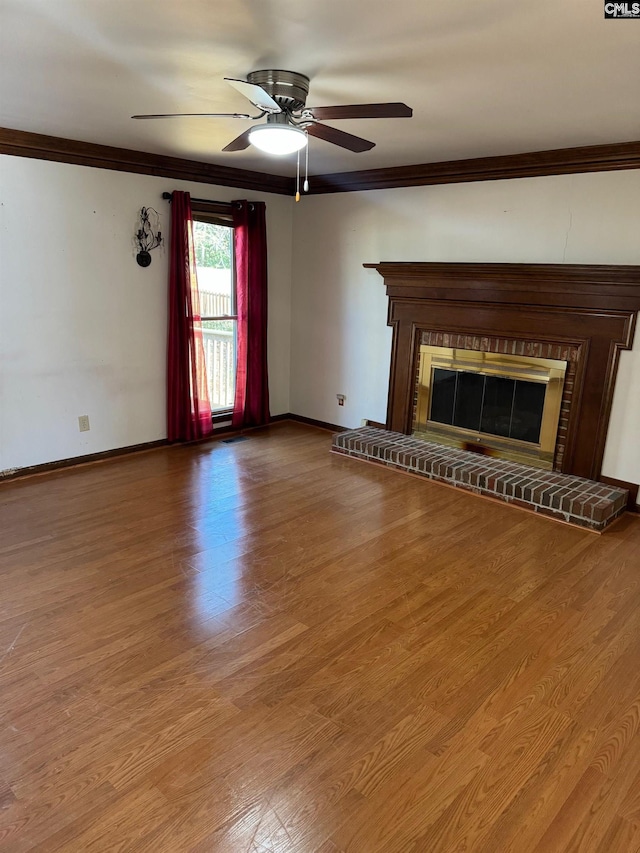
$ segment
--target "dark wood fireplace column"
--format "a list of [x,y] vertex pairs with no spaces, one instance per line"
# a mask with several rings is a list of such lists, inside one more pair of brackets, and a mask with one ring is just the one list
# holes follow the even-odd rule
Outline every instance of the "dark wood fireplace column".
[[486,339],[493,338],[556,344],[577,349],[576,370],[561,471],[597,480],[600,475],[620,351],[632,346],[637,313],[640,309],[640,266],[515,264],[382,263],[363,265],[377,270],[384,278],[389,301],[388,322],[393,328],[393,338],[386,428],[406,434],[411,433],[416,377],[417,355],[423,330],[470,336],[478,343],[475,348],[487,351]]

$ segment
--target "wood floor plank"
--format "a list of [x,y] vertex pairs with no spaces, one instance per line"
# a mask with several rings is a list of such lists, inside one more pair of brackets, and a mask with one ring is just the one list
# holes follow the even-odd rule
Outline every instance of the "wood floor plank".
[[491,757],[470,783],[465,787],[433,826],[413,843],[412,852],[427,849],[436,853],[483,848],[490,829],[512,802],[530,777],[537,774],[539,765],[571,726],[571,720],[539,704],[535,709],[527,709],[523,714],[516,714],[502,726],[497,738],[488,737],[480,746],[481,751],[487,751]]
[[147,853],[455,853],[638,853],[640,840],[640,518],[626,516],[601,537],[330,453],[328,433],[303,425],[283,423],[250,434],[248,442],[168,448],[0,485],[0,853],[102,851]]

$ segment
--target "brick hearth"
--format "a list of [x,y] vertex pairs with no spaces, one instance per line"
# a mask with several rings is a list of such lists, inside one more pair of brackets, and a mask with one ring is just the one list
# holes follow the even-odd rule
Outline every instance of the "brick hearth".
[[626,510],[627,491],[575,476],[534,468],[417,439],[403,434],[371,427],[365,427],[333,435],[333,452],[381,464],[497,499],[595,531],[601,531]]

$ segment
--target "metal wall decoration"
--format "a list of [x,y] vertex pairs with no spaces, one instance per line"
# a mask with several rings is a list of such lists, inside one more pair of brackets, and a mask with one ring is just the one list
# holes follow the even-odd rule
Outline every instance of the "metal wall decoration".
[[137,263],[142,267],[148,267],[151,263],[151,258],[150,251],[163,244],[162,232],[159,229],[160,216],[154,208],[142,207],[140,211],[140,224],[135,236],[135,239],[138,250],[136,257]]

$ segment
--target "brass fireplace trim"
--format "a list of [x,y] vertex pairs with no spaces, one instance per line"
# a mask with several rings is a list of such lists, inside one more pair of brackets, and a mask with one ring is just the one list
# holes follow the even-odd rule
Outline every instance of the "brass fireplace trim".
[[[413,428],[414,436],[462,448],[470,439],[485,448],[491,455],[551,470],[553,466],[567,362],[558,360],[433,346],[422,344],[419,351],[417,398]],[[497,436],[428,420],[431,406],[433,368],[441,368],[543,383],[547,386],[545,395],[539,444],[535,444],[507,437]]]

